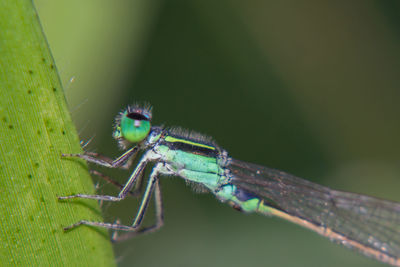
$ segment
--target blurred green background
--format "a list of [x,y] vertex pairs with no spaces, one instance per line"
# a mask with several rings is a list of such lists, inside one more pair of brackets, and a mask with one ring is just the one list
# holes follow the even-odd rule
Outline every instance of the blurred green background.
[[[36,6],[62,79],[71,113],[83,140],[94,138],[87,149],[115,157],[121,153],[111,135],[114,115],[133,101],[150,101],[154,107],[153,124],[177,125],[210,135],[235,158],[281,169],[330,187],[400,201],[400,118],[400,5],[398,1],[219,1],[75,0],[63,1],[35,0]],[[194,194],[181,179],[167,177],[162,180],[166,224],[159,232],[137,238],[115,246],[119,266],[378,266],[382,264],[354,253],[300,227],[275,218],[241,214],[207,194]],[[105,218],[110,221],[120,216],[126,224],[135,216],[137,200],[130,199],[118,204],[104,205]],[[130,173],[125,171],[100,170],[124,182]],[[145,220],[150,224],[153,218],[151,210]],[[108,192],[117,190],[100,188]]]

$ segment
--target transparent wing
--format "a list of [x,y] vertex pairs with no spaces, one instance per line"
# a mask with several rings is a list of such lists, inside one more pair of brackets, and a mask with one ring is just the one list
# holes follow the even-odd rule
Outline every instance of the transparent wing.
[[366,255],[396,266],[400,266],[400,203],[383,200],[363,195],[338,191],[319,185],[280,171],[233,159],[228,168],[233,176],[232,183],[241,189],[261,199],[263,204],[272,207],[271,213],[309,228],[335,241]]

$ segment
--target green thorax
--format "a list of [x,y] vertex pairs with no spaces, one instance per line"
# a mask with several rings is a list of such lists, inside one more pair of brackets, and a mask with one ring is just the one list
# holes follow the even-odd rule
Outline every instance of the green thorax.
[[189,181],[201,184],[214,192],[222,183],[225,183],[223,160],[223,150],[218,147],[211,139],[202,135],[192,132],[190,133],[179,128],[165,129],[158,143],[154,149],[160,154],[162,155],[162,160],[167,163],[173,170],[173,172]]

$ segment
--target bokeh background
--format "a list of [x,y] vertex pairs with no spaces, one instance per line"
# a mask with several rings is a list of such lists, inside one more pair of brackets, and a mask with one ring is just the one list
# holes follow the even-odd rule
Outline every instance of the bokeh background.
[[[236,158],[284,170],[315,182],[335,188],[400,201],[400,104],[400,5],[398,1],[220,1],[76,0],[62,1],[34,0],[59,70],[73,118],[83,141],[94,137],[87,149],[115,157],[121,153],[111,135],[114,116],[127,105],[135,101],[149,101],[154,107],[154,124],[177,125],[211,135]],[[276,218],[241,214],[207,194],[194,194],[181,179],[168,177],[162,180],[166,224],[159,232],[137,238],[115,246],[119,266],[382,266],[378,262],[365,258],[300,227]],[[128,223],[135,214],[138,201],[131,199],[118,204],[103,206],[106,219],[111,221],[118,217]],[[121,181],[125,181],[130,172],[101,170]],[[117,193],[114,189],[100,185],[100,191]],[[154,218],[151,209],[145,221],[150,224]]]

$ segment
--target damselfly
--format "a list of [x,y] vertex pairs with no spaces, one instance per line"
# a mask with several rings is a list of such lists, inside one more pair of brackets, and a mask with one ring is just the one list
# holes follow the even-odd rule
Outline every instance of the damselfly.
[[[159,179],[161,175],[178,176],[195,185],[202,190],[211,192],[220,200],[243,212],[255,212],[267,215],[274,215],[308,228],[334,241],[365,255],[395,266],[400,266],[400,203],[383,200],[363,195],[338,191],[310,182],[281,171],[233,159],[209,137],[179,128],[170,128],[151,126],[152,112],[150,105],[136,105],[127,108],[116,117],[114,137],[126,152],[114,160],[89,151],[82,154],[68,154],[63,156],[82,158],[89,162],[112,168],[130,168],[138,152],[142,152],[142,156],[130,177],[117,196],[80,194],[62,197],[58,199],[82,198],[106,201],[120,201],[128,195],[134,186],[140,183],[145,169],[149,162],[154,164],[137,213],[132,225],[123,225],[119,223],[107,223],[82,220],[66,228],[66,230],[82,225],[102,227],[118,231],[128,231],[119,237],[115,233],[112,238],[117,241],[125,240],[139,234],[152,232],[160,228],[163,223],[162,200]],[[156,211],[156,223],[149,227],[142,227],[141,224],[152,195],[154,195]]]

